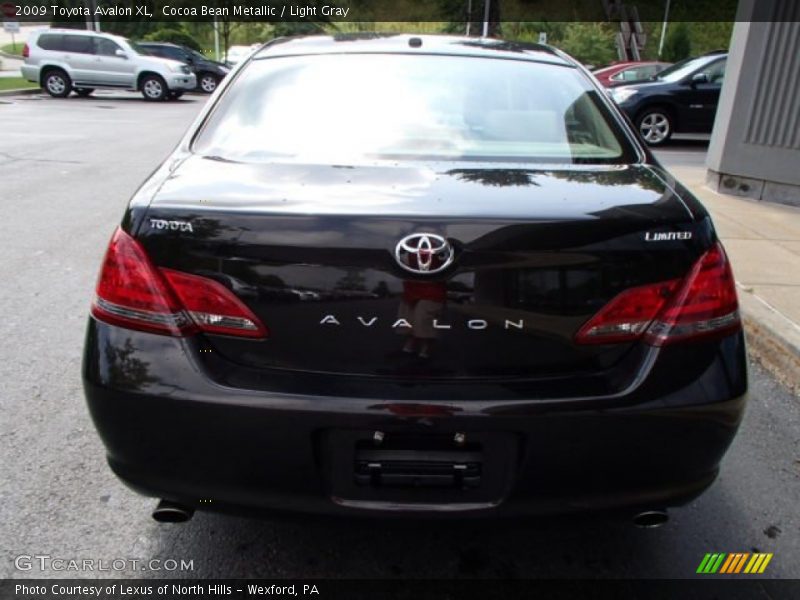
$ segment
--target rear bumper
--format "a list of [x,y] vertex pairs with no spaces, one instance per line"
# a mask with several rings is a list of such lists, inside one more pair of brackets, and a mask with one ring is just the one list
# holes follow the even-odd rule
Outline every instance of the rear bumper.
[[191,90],[195,88],[197,84],[196,74],[182,74],[175,74],[171,75],[167,82],[169,89],[173,91],[178,90]]
[[[666,507],[688,502],[711,484],[742,418],[746,395],[743,340],[740,333],[720,342],[718,356],[699,379],[670,392],[643,400],[633,392],[599,409],[586,409],[585,405],[512,400],[461,401],[452,399],[414,404],[412,410],[396,411],[397,403],[377,399],[260,392],[220,386],[206,376],[191,347],[192,339],[177,339],[124,330],[90,320],[84,364],[84,386],[91,414],[106,446],[111,467],[129,486],[144,494],[179,501],[201,509],[272,509],[342,515],[389,515],[409,513],[442,516],[526,516],[580,511]],[[383,431],[387,435],[450,436],[459,431],[470,437],[503,436],[514,438],[514,450],[507,457],[510,475],[497,498],[479,502],[430,500],[438,497],[422,489],[415,502],[369,502],[357,497],[341,497],[335,482],[352,474],[333,473],[329,432],[362,432]],[[663,376],[654,365],[648,378]],[[431,415],[430,405],[443,410]],[[647,394],[645,382],[637,388]]]
[[39,83],[39,72],[40,70],[38,66],[29,65],[23,64],[20,68],[23,79],[24,78],[28,81],[36,83]]

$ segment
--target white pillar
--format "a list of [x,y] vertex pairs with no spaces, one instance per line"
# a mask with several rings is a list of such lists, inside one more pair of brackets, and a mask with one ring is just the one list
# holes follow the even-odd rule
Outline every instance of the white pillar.
[[795,0],[740,0],[736,23],[734,27],[724,80],[707,159],[708,183],[721,192],[754,198],[800,205],[800,61],[800,3]]

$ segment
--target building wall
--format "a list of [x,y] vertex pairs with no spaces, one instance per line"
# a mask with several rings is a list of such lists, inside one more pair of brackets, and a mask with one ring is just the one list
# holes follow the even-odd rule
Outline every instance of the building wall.
[[721,191],[767,200],[800,204],[800,3],[796,0],[741,0],[733,33],[725,78],[708,155],[709,183]]

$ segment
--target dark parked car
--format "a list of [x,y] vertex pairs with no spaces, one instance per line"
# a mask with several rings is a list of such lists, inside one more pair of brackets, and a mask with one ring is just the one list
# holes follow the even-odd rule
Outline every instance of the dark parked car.
[[180,61],[187,64],[196,76],[198,90],[209,94],[215,91],[220,81],[230,72],[230,68],[224,64],[207,58],[200,53],[188,47],[174,44],[142,41],[136,45],[154,56]]
[[614,88],[610,92],[611,96],[628,115],[646,142],[652,146],[664,144],[675,133],[710,133],[713,127],[727,60],[727,54],[717,52],[680,62],[658,73],[653,80]]
[[664,509],[692,500],[713,482],[742,417],[747,389],[745,347],[730,264],[705,207],[659,165],[589,73],[564,54],[547,47],[471,38],[397,35],[385,37],[316,37],[275,41],[254,53],[203,112],[174,152],[135,194],[107,249],[89,319],[83,367],[85,395],[113,471],[136,491],[164,499],[153,516],[161,520],[185,520],[196,509],[281,509],[342,515],[509,516],[620,509],[653,526],[665,520]]
[[666,68],[672,63],[668,63],[653,61],[626,61],[615,63],[606,67],[595,70],[592,73],[603,86],[609,88],[636,82],[650,80]]

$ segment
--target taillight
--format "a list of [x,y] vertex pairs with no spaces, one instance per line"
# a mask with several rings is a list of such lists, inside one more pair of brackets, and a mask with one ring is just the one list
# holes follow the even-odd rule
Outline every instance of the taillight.
[[741,328],[735,282],[728,258],[721,244],[717,243],[697,261],[681,287],[669,303],[649,328],[644,339],[654,345],[663,345],[673,342],[702,336],[726,334]]
[[177,299],[148,258],[143,248],[122,229],[118,227],[111,240],[101,270],[96,289],[96,297],[91,312],[96,318],[113,324],[135,329],[178,335],[185,335],[193,329],[191,321]]
[[267,331],[256,316],[230,291],[220,283],[207,278],[162,268],[161,271],[196,325],[202,330],[211,333],[258,338],[266,337]]
[[578,343],[613,343],[631,341],[638,338],[644,333],[678,287],[680,281],[678,279],[629,289],[616,296],[579,330],[575,338]]
[[647,343],[658,346],[700,336],[726,334],[741,328],[734,278],[722,245],[717,243],[697,260],[687,277],[682,280],[672,280],[629,289],[616,296],[582,327],[575,336],[576,343],[585,344],[595,343],[602,344],[633,341],[642,337]]
[[199,330],[219,334],[261,338],[267,336],[267,330],[245,305],[225,287],[213,280],[166,269],[156,269],[140,244],[119,227],[111,239],[98,280],[95,299],[91,312],[97,319],[128,328],[177,336],[189,335]]
[[28,58],[30,54],[30,50],[28,45],[29,44],[25,43],[22,50],[22,57],[24,58]]

